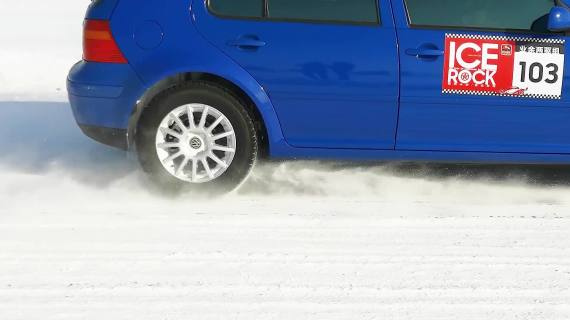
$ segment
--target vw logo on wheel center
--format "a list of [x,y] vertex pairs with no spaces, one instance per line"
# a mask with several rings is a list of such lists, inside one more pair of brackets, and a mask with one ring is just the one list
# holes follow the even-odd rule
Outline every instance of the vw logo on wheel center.
[[190,144],[191,148],[196,149],[196,150],[201,148],[202,146],[202,142],[200,138],[196,137],[195,137],[190,140]]

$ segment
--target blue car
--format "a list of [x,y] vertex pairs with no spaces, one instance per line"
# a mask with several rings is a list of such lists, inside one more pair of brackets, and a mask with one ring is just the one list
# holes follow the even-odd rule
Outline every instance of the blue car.
[[69,98],[75,118],[85,134],[102,143],[136,151],[142,166],[158,184],[178,190],[232,190],[245,180],[258,158],[340,159],[495,163],[570,164],[570,73],[564,59],[570,27],[570,1],[534,0],[171,0],[93,0],[84,20],[84,59],[73,67],[68,76]]

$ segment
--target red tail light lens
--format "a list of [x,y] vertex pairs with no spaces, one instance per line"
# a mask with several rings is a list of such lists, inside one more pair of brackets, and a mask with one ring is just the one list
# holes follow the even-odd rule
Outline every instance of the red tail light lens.
[[83,56],[84,60],[92,62],[111,63],[128,63],[118,46],[112,34],[109,21],[103,20],[86,20],[84,25]]

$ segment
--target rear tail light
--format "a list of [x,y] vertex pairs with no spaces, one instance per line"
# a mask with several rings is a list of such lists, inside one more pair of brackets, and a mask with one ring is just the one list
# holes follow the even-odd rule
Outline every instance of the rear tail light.
[[118,46],[112,34],[109,21],[103,20],[86,20],[84,25],[83,56],[84,60],[92,62],[111,63],[128,63]]

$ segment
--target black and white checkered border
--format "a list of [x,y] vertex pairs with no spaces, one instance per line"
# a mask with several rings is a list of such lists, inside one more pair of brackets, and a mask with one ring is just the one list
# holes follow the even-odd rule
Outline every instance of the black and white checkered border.
[[514,95],[506,94],[491,92],[475,91],[467,90],[463,90],[443,89],[441,93],[448,94],[470,95],[487,96],[513,97],[539,99],[560,100],[562,96],[556,95],[548,95],[532,94]]
[[497,36],[478,35],[468,34],[446,34],[446,38],[463,38],[481,40],[509,41],[528,42],[538,42],[552,44],[565,44],[565,39],[551,38],[543,38],[521,37]]

